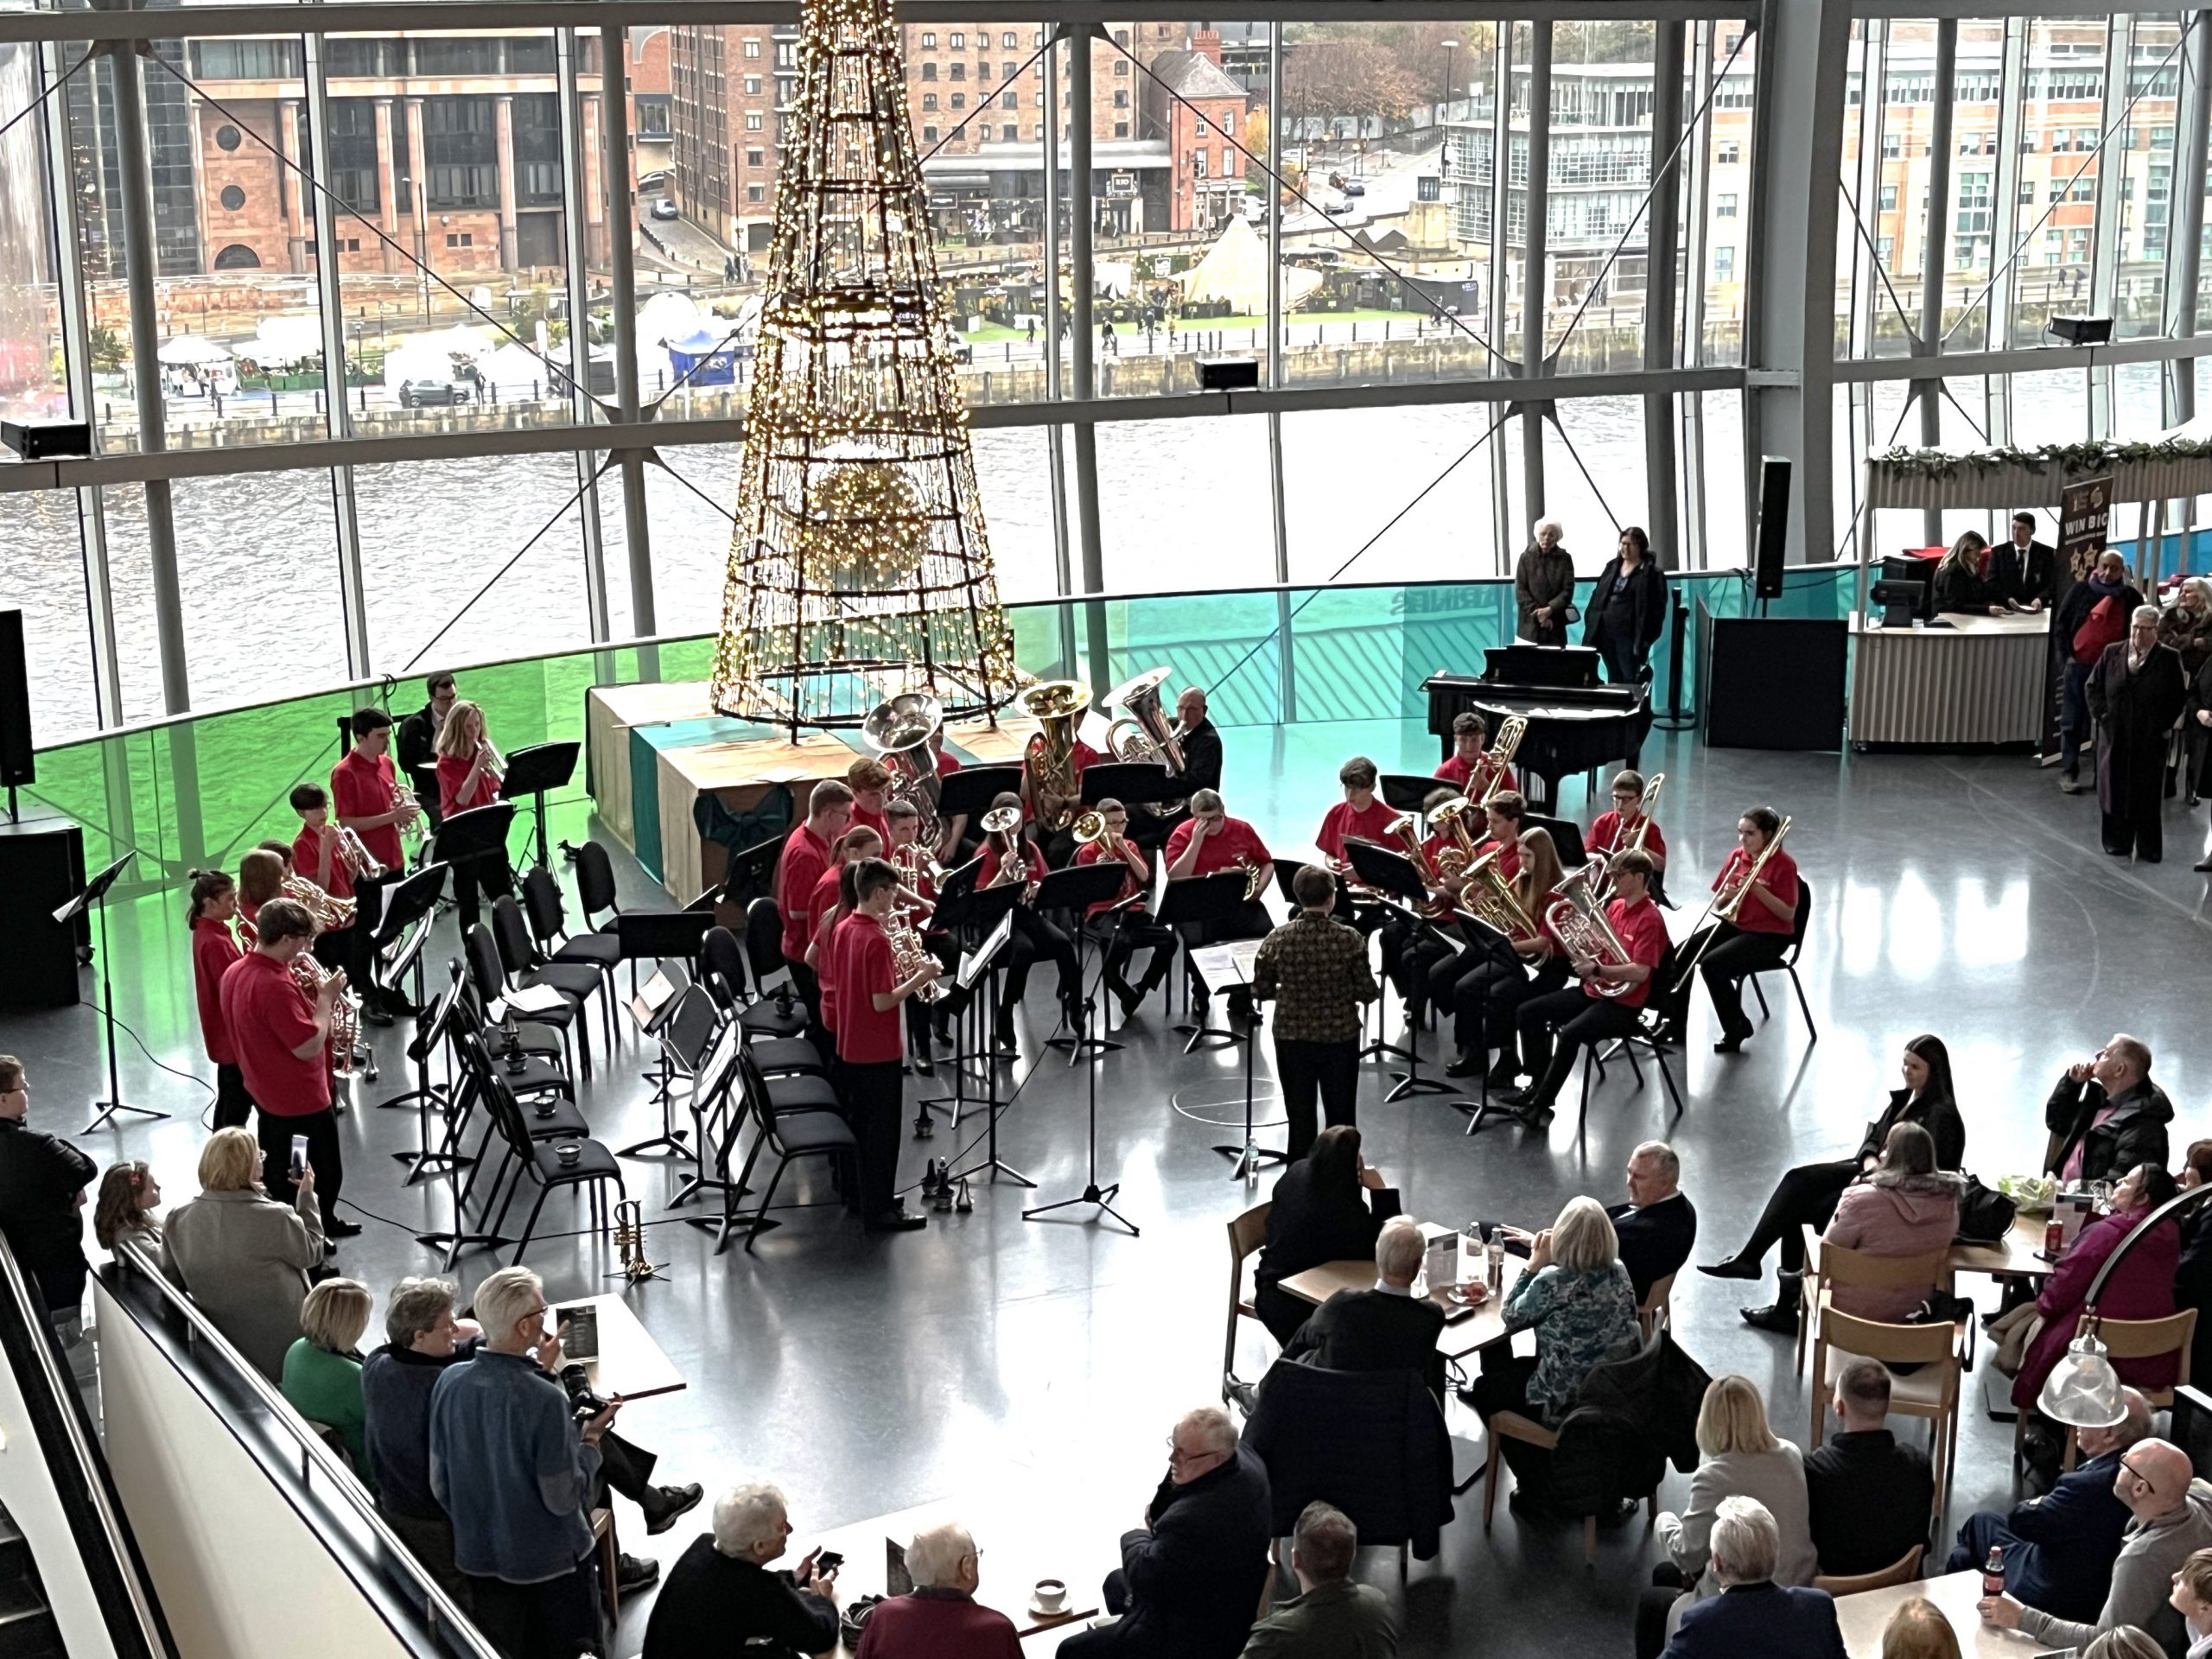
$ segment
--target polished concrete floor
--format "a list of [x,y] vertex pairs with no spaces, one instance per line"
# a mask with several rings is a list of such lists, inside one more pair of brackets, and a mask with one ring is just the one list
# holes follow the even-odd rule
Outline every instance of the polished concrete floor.
[[[1141,1236],[1082,1219],[1025,1223],[1020,1188],[979,1189],[973,1215],[938,1217],[920,1236],[865,1238],[834,1209],[797,1210],[751,1254],[720,1256],[665,1211],[680,1169],[643,1159],[625,1167],[668,1277],[631,1291],[631,1303],[690,1379],[689,1392],[638,1402],[622,1420],[674,1479],[774,1478],[786,1489],[799,1535],[1007,1479],[1011,1465],[1063,1515],[1094,1516],[1100,1560],[1160,1475],[1162,1441],[1179,1410],[1215,1398],[1225,1293],[1224,1221],[1267,1192],[1234,1181],[1211,1147],[1243,1099],[1233,1054],[1182,1055],[1156,1002],[1097,1071],[1099,1165]],[[1696,893],[1729,846],[1738,811],[1761,801],[1794,817],[1790,844],[1817,896],[1803,972],[1819,1039],[1784,995],[1741,1058],[1714,1058],[1701,998],[1682,1072],[1688,1111],[1671,1133],[1704,1223],[1698,1261],[1735,1243],[1783,1166],[1847,1149],[1893,1083],[1901,1041],[1930,1029],[1952,1046],[1973,1169],[1987,1180],[2038,1163],[2043,1099],[2059,1070],[2122,1028],[2147,1039],[2179,1113],[2174,1149],[2212,1127],[2204,1108],[2207,882],[2190,873],[2204,826],[2171,808],[2166,863],[2139,868],[2098,850],[2094,806],[2018,757],[1847,757],[1714,751],[1656,735],[1644,762],[1669,773],[1662,812],[1681,898]],[[1602,1537],[1595,1571],[1581,1568],[1579,1532],[1526,1528],[1503,1510],[1485,1536],[1475,1487],[1436,1562],[1417,1565],[1404,1595],[1412,1654],[1626,1653],[1633,1597],[1654,1552],[1642,1519]],[[1566,1110],[1545,1136],[1498,1129],[1465,1139],[1461,1115],[1433,1098],[1384,1105],[1387,1077],[1367,1070],[1360,1116],[1369,1153],[1422,1218],[1546,1220],[1575,1192],[1614,1198],[1629,1149],[1668,1127],[1663,1098],[1618,1070],[1592,1103],[1586,1141]],[[1412,722],[1228,732],[1230,810],[1256,821],[1278,854],[1303,849],[1351,753],[1412,770],[1433,765],[1433,742]],[[413,1115],[361,1109],[345,1119],[348,1203],[369,1227],[340,1264],[377,1288],[433,1262],[410,1235],[448,1218],[444,1182],[407,1186],[390,1152],[413,1143]],[[117,1010],[165,1067],[201,1077],[178,897],[122,906],[116,919]],[[1056,1198],[1084,1183],[1085,1073],[1032,1047],[1004,1076],[1015,1097],[1001,1124],[1001,1154]],[[1748,1287],[1684,1274],[1674,1302],[1678,1338],[1712,1371],[1742,1370],[1767,1390],[1781,1432],[1804,1440],[1808,1402],[1786,1344],[1743,1327],[1734,1312]],[[207,1089],[153,1064],[125,1039],[125,1097],[176,1116],[84,1139],[96,1158],[149,1157],[174,1200],[189,1196]],[[89,1008],[7,1021],[1,1044],[29,1061],[38,1122],[72,1133],[102,1084],[96,1018]],[[530,1257],[557,1298],[602,1289],[615,1254],[558,1199]],[[634,1046],[584,1094],[597,1134],[618,1147],[645,1136],[652,1118]],[[2008,1429],[1975,1416],[1967,1425],[1951,1516],[2009,1497]],[[626,1512],[626,1547],[671,1560],[695,1533],[692,1518],[655,1541]],[[907,1149],[905,1178],[967,1142],[964,1129]],[[1463,1469],[1479,1459],[1479,1427],[1454,1402]],[[1262,1333],[1247,1325],[1238,1369],[1256,1375],[1269,1357]],[[1050,1020],[1048,972],[1031,995],[1032,1037]],[[381,1095],[407,1086],[389,1033]],[[1363,1569],[1396,1594],[1395,1563],[1378,1554]],[[625,1612],[622,1652],[636,1650],[644,1603]],[[472,1282],[493,1264],[474,1255],[461,1268]]]

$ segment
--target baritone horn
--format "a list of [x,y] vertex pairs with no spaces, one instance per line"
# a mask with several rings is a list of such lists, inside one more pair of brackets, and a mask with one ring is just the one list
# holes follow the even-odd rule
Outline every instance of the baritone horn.
[[893,775],[892,797],[912,803],[921,816],[917,841],[934,846],[940,834],[937,808],[940,785],[932,741],[944,724],[942,706],[937,698],[925,692],[909,691],[897,694],[876,706],[861,723],[861,739]]
[[1467,822],[1468,816],[1482,810],[1473,800],[1463,797],[1440,804],[1428,815],[1430,830],[1447,832],[1455,844],[1441,849],[1435,861],[1438,873],[1447,879],[1455,879],[1469,872],[1478,858],[1478,844]]
[[[1161,689],[1172,670],[1163,665],[1137,676],[1107,694],[1105,705],[1124,712],[1108,727],[1107,747],[1116,760],[1125,762],[1153,761],[1161,764],[1171,776],[1179,776],[1185,770],[1185,758],[1176,734],[1176,722],[1170,719],[1162,705]],[[1179,800],[1144,803],[1147,810],[1159,817],[1171,817],[1181,811],[1185,803]]]
[[[1624,967],[1633,959],[1611,926],[1597,900],[1593,886],[1605,867],[1605,860],[1599,855],[1570,874],[1552,891],[1553,898],[1544,918],[1570,961],[1590,960],[1602,966]],[[1629,982],[1592,978],[1587,987],[1601,997],[1618,997],[1631,988]]]
[[1022,691],[1017,700],[1022,713],[1039,721],[1040,729],[1030,737],[1024,753],[1025,779],[1038,820],[1047,830],[1064,831],[1072,823],[1079,809],[1080,789],[1073,760],[1076,730],[1091,697],[1088,689],[1072,679],[1041,683]]

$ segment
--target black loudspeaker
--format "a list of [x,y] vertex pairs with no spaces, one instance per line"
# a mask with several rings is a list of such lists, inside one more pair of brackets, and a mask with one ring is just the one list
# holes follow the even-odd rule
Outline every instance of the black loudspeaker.
[[1782,457],[1763,458],[1755,569],[1755,593],[1759,599],[1770,600],[1783,595],[1791,473],[1791,461]]
[[0,935],[9,944],[0,954],[0,1008],[54,1008],[75,1005],[79,1000],[77,946],[87,940],[86,920],[80,917],[73,929],[54,923],[52,914],[82,892],[85,883],[83,832],[78,824],[65,819],[50,818],[0,824]]
[[1752,617],[1704,619],[1703,694],[1700,699],[1705,742],[1710,747],[1838,752],[1843,744],[1847,626],[1842,620]]
[[22,616],[21,610],[0,611],[0,786],[12,787],[31,784],[36,779]]

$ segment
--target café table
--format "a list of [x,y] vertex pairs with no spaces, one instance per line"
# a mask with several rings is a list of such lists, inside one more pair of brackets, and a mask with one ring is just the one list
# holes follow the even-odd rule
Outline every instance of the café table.
[[1933,1601],[1951,1625],[1963,1659],[2025,1659],[2050,1649],[2047,1645],[2015,1630],[2002,1630],[1982,1622],[1976,1610],[1982,1593],[1980,1571],[1969,1570],[1839,1598],[1834,1605],[1845,1649],[1851,1659],[1880,1659],[1884,1630],[1899,1605],[1920,1596]]
[[[1503,1303],[1527,1267],[1526,1259],[1509,1254],[1503,1258],[1502,1283],[1480,1305],[1471,1309],[1451,1299],[1441,1287],[1417,1281],[1415,1287],[1446,1311],[1446,1323],[1438,1337],[1438,1350],[1454,1361],[1510,1338],[1504,1326]],[[1279,1287],[1292,1295],[1319,1306],[1339,1290],[1370,1289],[1377,1281],[1375,1262],[1370,1257],[1332,1261],[1282,1279]],[[1458,1277],[1461,1281],[1483,1278],[1482,1263],[1465,1249],[1463,1238]],[[1423,1227],[1424,1236],[1432,1242],[1452,1230],[1431,1224]]]

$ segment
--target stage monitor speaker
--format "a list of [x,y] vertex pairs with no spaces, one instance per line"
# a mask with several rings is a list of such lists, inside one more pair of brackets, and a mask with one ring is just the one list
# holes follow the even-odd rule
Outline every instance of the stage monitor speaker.
[[1755,569],[1755,593],[1759,599],[1770,600],[1783,595],[1792,464],[1786,459],[1770,456],[1763,458]]
[[29,785],[36,780],[22,613],[20,610],[0,611],[0,786],[12,787]]
[[1757,617],[1720,618],[1700,616],[1703,642],[1700,705],[1705,743],[1711,747],[1840,752],[1843,743],[1847,626],[1842,620]]
[[79,1001],[77,946],[90,942],[87,920],[80,916],[73,927],[55,924],[52,915],[85,889],[83,831],[67,819],[49,818],[0,824],[0,933],[10,944],[0,954],[0,1009],[52,1008],[73,1006]]

